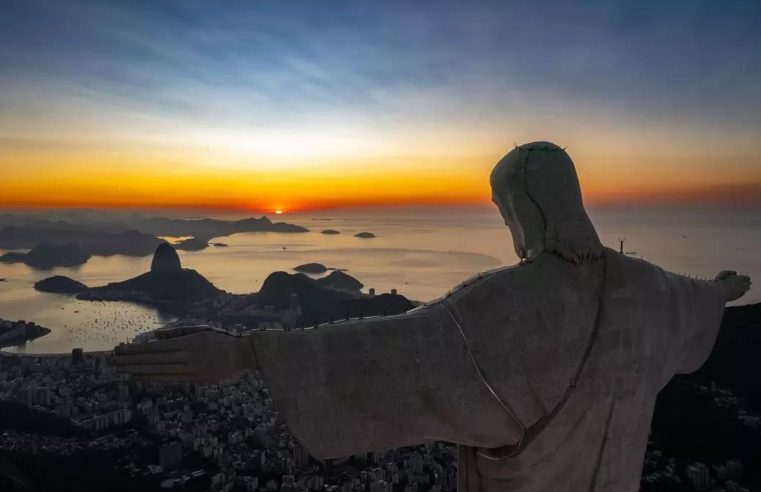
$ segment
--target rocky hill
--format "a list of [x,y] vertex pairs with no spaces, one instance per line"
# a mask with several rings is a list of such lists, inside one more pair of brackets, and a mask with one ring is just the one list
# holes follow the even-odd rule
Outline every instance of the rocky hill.
[[90,258],[90,254],[85,251],[78,243],[57,244],[50,242],[42,242],[34,247],[27,253],[7,253],[0,257],[0,262],[10,263],[17,262],[22,262],[31,267],[41,269],[51,269],[55,267],[70,267],[84,264]]
[[162,243],[157,248],[154,254],[150,271],[136,277],[124,281],[111,283],[101,287],[95,287],[79,294],[79,298],[89,300],[123,300],[152,303],[159,302],[169,302],[182,303],[199,301],[215,297],[222,292],[195,270],[182,268],[179,257],[173,247],[167,243]]

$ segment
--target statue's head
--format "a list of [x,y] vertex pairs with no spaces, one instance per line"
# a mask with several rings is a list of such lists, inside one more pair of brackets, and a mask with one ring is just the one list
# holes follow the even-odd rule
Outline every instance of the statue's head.
[[516,253],[521,259],[529,259],[543,252],[556,254],[569,261],[578,264],[599,259],[602,254],[602,244],[584,208],[578,179],[573,162],[567,153],[557,145],[547,142],[534,142],[517,147],[502,158],[492,171],[490,179],[493,199],[511,232]]

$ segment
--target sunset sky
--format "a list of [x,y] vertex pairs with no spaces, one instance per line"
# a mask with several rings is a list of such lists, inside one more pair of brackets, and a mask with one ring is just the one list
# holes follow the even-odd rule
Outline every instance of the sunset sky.
[[566,147],[576,163],[588,203],[670,202],[761,205],[761,1],[601,1],[548,3],[497,1],[222,1],[0,1],[0,207],[184,207],[258,211],[397,204],[475,204],[489,201],[488,174],[495,162],[516,143],[548,139]]

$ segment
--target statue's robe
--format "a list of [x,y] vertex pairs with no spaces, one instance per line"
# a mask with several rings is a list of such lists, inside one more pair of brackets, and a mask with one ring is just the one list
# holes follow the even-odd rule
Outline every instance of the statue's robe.
[[602,260],[578,266],[546,253],[529,264],[497,270],[467,282],[446,297],[403,315],[346,322],[311,330],[284,333],[256,332],[252,340],[262,374],[280,411],[296,438],[317,458],[331,458],[436,439],[460,444],[459,489],[471,491],[637,491],[657,392],[676,374],[695,371],[709,355],[718,331],[724,305],[721,283],[693,280],[667,272],[651,264],[606,250]]

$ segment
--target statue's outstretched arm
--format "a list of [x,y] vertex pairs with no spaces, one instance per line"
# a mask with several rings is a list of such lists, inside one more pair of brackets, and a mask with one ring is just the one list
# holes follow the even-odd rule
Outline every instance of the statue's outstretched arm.
[[751,287],[751,280],[749,276],[743,275],[738,275],[736,271],[724,270],[717,275],[712,284],[722,297],[728,302],[736,300],[742,297]]
[[[148,343],[117,346],[115,361],[119,370],[149,381],[192,381],[225,379],[247,368],[260,370],[280,413],[299,440],[317,457],[336,457],[376,449],[404,446],[428,440],[443,440],[480,448],[500,448],[520,443],[526,429],[559,404],[573,380],[593,336],[598,305],[601,264],[580,268],[550,255],[524,266],[505,269],[469,279],[443,299],[401,315],[347,321],[296,331],[257,331],[243,338],[207,331],[192,333],[162,332],[162,339]],[[557,330],[566,325],[575,326],[574,330]]]
[[672,349],[672,353],[675,360],[677,373],[689,373],[698,370],[709,356],[718,334],[725,304],[741,297],[751,286],[750,278],[732,271],[723,271],[713,280],[701,280],[668,273],[670,292],[671,332],[676,335]]
[[316,457],[337,457],[370,450],[415,444],[428,440],[442,440],[489,448],[512,444],[520,438],[521,429],[502,406],[478,371],[451,310],[456,306],[439,301],[402,315],[354,320],[297,331],[260,331],[241,337],[203,327],[185,327],[156,332],[158,339],[148,343],[117,346],[113,360],[118,371],[149,382],[220,381],[248,369],[259,369],[280,413],[295,435]]
[[297,438],[317,457],[331,458],[377,449],[416,444],[428,440],[442,440],[482,447],[496,447],[515,442],[519,436],[520,430],[479,378],[460,333],[445,305],[439,302],[402,315],[348,321],[304,331],[252,333],[251,340],[260,370],[281,414]]
[[143,382],[214,382],[224,380],[238,375],[244,371],[256,369],[256,362],[248,337],[236,335],[225,331],[213,329],[206,325],[184,326],[154,331],[155,340],[145,343],[119,344],[114,350],[114,355],[111,360],[119,373],[128,374]]

